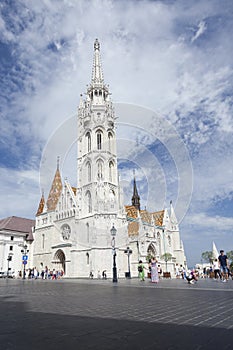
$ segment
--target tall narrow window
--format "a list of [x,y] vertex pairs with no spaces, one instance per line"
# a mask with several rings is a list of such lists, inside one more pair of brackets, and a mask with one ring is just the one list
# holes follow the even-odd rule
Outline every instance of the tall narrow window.
[[89,223],[86,224],[87,234],[87,241],[89,244],[89,238],[90,240],[89,235]]
[[111,132],[109,132],[108,135],[108,146],[110,153],[112,150],[112,143],[113,137]]
[[89,264],[89,253],[86,253],[87,263],[88,266]]
[[91,150],[91,136],[89,131],[86,135],[87,143],[87,151],[90,152]]
[[102,160],[98,160],[97,163],[97,175],[98,179],[103,179],[103,162]]
[[87,176],[88,182],[91,182],[91,165],[89,161],[87,164]]
[[42,249],[44,249],[45,237],[44,233],[43,235],[42,233]]
[[97,149],[100,150],[102,149],[102,133],[103,132],[99,131],[97,133]]
[[109,166],[109,181],[112,182],[113,180],[113,169],[114,165],[112,161],[110,161]]
[[86,195],[87,203],[87,209],[88,213],[91,213],[92,211],[92,204],[91,195],[90,191],[87,191]]

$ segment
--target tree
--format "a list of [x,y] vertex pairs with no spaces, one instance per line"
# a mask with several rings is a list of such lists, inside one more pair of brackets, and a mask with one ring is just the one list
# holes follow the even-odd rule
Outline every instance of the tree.
[[201,256],[203,260],[208,261],[206,262],[212,263],[214,259],[213,252],[211,251],[207,251],[203,252]]
[[166,263],[166,272],[167,270],[167,262],[172,259],[172,254],[168,253],[164,253],[161,257],[161,259],[163,259]]
[[230,269],[233,269],[233,250],[230,251],[226,253],[226,254],[228,258],[230,265]]

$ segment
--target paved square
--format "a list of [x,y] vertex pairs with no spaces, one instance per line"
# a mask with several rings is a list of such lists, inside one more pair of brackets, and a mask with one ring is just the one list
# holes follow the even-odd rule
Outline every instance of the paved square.
[[233,281],[224,284],[213,280],[200,280],[196,285],[189,285],[182,280],[162,280],[159,285],[152,285],[149,281],[141,282],[136,279],[128,280],[121,280],[116,284],[108,280],[63,280],[57,281],[27,280],[0,280],[1,319],[0,336],[0,350],[19,349],[100,349],[218,349],[233,349]]

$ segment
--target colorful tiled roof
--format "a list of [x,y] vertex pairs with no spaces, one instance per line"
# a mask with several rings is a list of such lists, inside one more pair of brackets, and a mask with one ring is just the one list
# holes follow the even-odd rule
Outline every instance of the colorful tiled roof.
[[[138,210],[133,206],[125,206],[126,214],[127,212],[128,228],[128,234],[131,235],[135,235],[139,234],[139,224],[136,220],[138,216]],[[139,212],[142,222],[150,224],[152,224],[152,220],[154,225],[158,226],[162,226],[163,224],[164,210],[163,210],[156,212],[151,213],[146,210],[140,210]]]
[[39,205],[36,215],[37,216],[43,213],[43,211],[45,203],[44,195],[42,193],[42,195]]
[[72,187],[72,190],[75,195],[76,195],[77,189],[76,187]]
[[165,210],[160,210],[162,211],[154,212],[152,213],[155,225],[157,226],[161,226],[163,225],[164,211]]
[[51,211],[55,210],[56,207],[62,191],[62,183],[59,168],[57,168],[52,185],[50,191],[47,201],[47,211]]

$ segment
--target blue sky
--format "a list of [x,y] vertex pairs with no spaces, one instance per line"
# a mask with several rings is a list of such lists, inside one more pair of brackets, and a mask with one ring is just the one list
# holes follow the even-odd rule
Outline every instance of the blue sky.
[[233,136],[233,59],[232,29],[233,25],[233,4],[231,0],[149,1],[77,1],[73,0],[9,1],[2,0],[0,4],[0,109],[1,116],[0,141],[0,166],[1,170],[0,217],[15,215],[32,218],[37,209],[42,185],[47,191],[55,171],[57,155],[61,155],[62,176],[76,185],[75,136],[74,130],[66,139],[65,127],[72,125],[79,101],[79,94],[85,92],[86,84],[90,83],[94,39],[99,38],[101,45],[101,51],[105,82],[109,84],[113,101],[118,103],[116,109],[119,113],[118,130],[121,180],[125,190],[126,204],[130,203],[132,168],[135,167],[143,206],[151,210],[166,207],[172,198],[180,224],[181,234],[190,266],[200,260],[201,251],[211,250],[213,239],[218,249],[233,250]]

